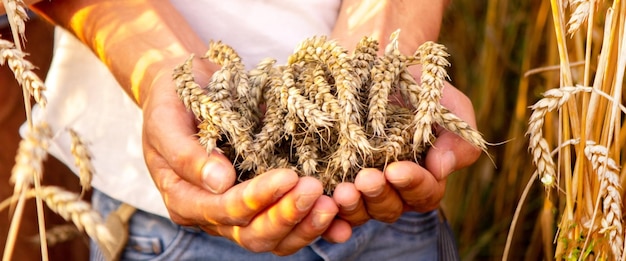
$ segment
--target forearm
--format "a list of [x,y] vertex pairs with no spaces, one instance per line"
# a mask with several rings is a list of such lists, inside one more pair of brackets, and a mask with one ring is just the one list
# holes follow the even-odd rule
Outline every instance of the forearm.
[[[89,46],[108,67],[122,87],[133,96],[138,104],[142,104],[153,81],[161,77],[169,77],[174,67],[182,62],[192,53],[202,54],[206,49],[206,45],[193,31],[184,18],[176,12],[171,12],[174,8],[168,1],[127,0],[121,1],[73,0],[42,2],[33,7],[48,19],[70,30],[83,42]],[[203,62],[194,64],[206,72],[211,72],[216,69],[215,65],[207,62]]]
[[363,36],[372,36],[378,40],[383,48],[388,43],[389,37],[395,30],[400,29],[399,46],[401,53],[412,54],[424,41],[436,41],[439,34],[442,18],[445,8],[448,4],[448,0],[413,0],[409,1],[389,0],[344,0],[336,24],[332,33],[333,38],[338,40],[342,45],[352,49]]

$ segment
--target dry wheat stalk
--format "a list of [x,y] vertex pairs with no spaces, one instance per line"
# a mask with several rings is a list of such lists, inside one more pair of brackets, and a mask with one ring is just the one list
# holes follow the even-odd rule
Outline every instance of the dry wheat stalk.
[[42,93],[46,90],[42,80],[32,71],[36,68],[29,61],[25,59],[26,54],[15,48],[15,44],[0,38],[0,66],[6,63],[13,72],[18,83],[28,90],[28,91],[35,99],[38,104],[45,107],[46,103],[46,96]]
[[601,222],[602,228],[600,233],[608,233],[609,237],[609,242],[613,255],[616,260],[620,259],[622,255],[624,241],[623,240],[624,234],[622,222],[622,209],[621,190],[619,172],[619,167],[613,159],[608,156],[608,149],[601,145],[597,145],[592,142],[587,142],[584,152],[591,163],[594,170],[598,172],[598,177],[601,181],[601,185],[599,197],[604,197],[603,204],[603,216]]
[[74,162],[75,166],[79,169],[79,179],[82,189],[81,194],[81,198],[85,192],[91,189],[91,183],[94,172],[94,169],[91,161],[92,157],[90,152],[86,145],[82,140],[80,136],[72,129],[67,129],[71,137],[71,153],[74,158]]
[[[38,125],[30,126],[26,135],[19,145],[15,160],[16,162],[13,168],[10,180],[14,185],[14,194],[13,198],[19,198],[15,207],[15,211],[11,220],[3,255],[3,260],[8,260],[11,258],[14,245],[16,240],[27,195],[26,195],[27,190],[34,184],[35,188],[40,188],[40,181],[43,174],[42,163],[47,157],[47,149],[49,140],[51,136],[51,132],[47,124],[44,122]],[[37,201],[38,224],[40,231],[44,231],[45,227],[43,217],[43,204],[38,196]],[[45,239],[43,232],[39,234],[42,242],[42,257],[47,260],[47,251]]]

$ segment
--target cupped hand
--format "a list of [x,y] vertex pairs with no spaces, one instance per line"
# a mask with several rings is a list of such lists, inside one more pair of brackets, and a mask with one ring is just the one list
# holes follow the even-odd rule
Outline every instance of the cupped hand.
[[[348,183],[339,184],[335,190],[333,197],[339,208],[339,216],[354,226],[362,224],[371,219],[375,219],[385,222],[394,222],[406,211],[414,211],[423,212],[436,209],[444,195],[447,176],[457,170],[467,167],[477,160],[480,155],[480,149],[467,142],[457,135],[437,125],[434,132],[437,137],[432,146],[428,151],[424,160],[424,167],[409,161],[394,162],[388,165],[383,171],[376,169],[363,169],[357,174],[354,184]],[[447,82],[440,103],[476,129],[476,125],[473,108],[470,100],[461,92]]]
[[291,254],[306,246],[320,236],[334,242],[344,242],[351,234],[351,228],[346,221],[335,219],[338,209],[334,201],[329,197],[323,195],[323,186],[318,180],[311,178],[299,178],[295,172],[285,169],[272,170],[247,181],[234,185],[237,175],[233,166],[227,158],[215,150],[209,155],[198,142],[196,135],[196,123],[192,114],[188,112],[175,93],[173,83],[166,76],[156,80],[151,89],[147,91],[142,105],[144,118],[143,131],[143,146],[146,163],[154,181],[162,196],[171,218],[175,223],[188,226],[198,226],[209,234],[226,237],[252,252],[273,252],[280,255]]

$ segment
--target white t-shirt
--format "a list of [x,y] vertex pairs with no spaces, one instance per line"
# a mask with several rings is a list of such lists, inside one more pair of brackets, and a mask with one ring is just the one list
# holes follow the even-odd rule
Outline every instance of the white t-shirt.
[[[112,197],[148,212],[168,217],[164,203],[150,176],[144,161],[141,142],[142,115],[140,109],[125,93],[107,69],[89,49],[65,30],[56,29],[54,56],[46,81],[48,105],[44,109],[34,106],[33,115],[36,121],[45,121],[51,126],[54,135],[49,152],[77,173],[70,150],[70,136],[65,130],[71,128],[78,132],[87,143],[92,154],[95,171],[92,185]],[[171,1],[204,40],[220,40],[236,49],[249,69],[266,57],[275,58],[283,64],[299,42],[310,36],[330,34],[338,14],[341,0],[229,0],[176,0]]]

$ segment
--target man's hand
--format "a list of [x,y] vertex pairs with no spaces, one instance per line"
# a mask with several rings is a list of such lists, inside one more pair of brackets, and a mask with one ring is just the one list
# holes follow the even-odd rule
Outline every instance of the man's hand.
[[[434,131],[437,137],[432,147],[428,150],[423,166],[407,161],[395,162],[388,165],[383,172],[376,169],[363,169],[358,173],[354,184],[344,183],[338,185],[333,196],[339,207],[339,216],[353,225],[361,225],[371,218],[386,222],[394,222],[404,211],[416,211],[423,212],[436,209],[444,195],[447,176],[454,171],[468,166],[477,160],[480,154],[480,149],[465,141],[457,135],[437,126]],[[473,107],[470,100],[459,90],[447,83],[440,103],[476,129]]]
[[283,169],[272,170],[255,178],[233,186],[237,175],[233,166],[227,158],[215,151],[208,155],[195,136],[196,130],[194,118],[184,107],[176,95],[171,80],[158,80],[148,92],[143,106],[144,118],[144,151],[146,162],[154,181],[161,193],[173,221],[181,225],[198,226],[208,233],[228,238],[254,253],[271,251],[280,255],[290,254],[309,244],[319,236],[325,236],[328,240],[340,242],[347,240],[351,233],[351,227],[344,221],[334,219],[339,210],[331,198],[323,195],[323,186],[318,180],[311,178],[300,178],[294,171]]

